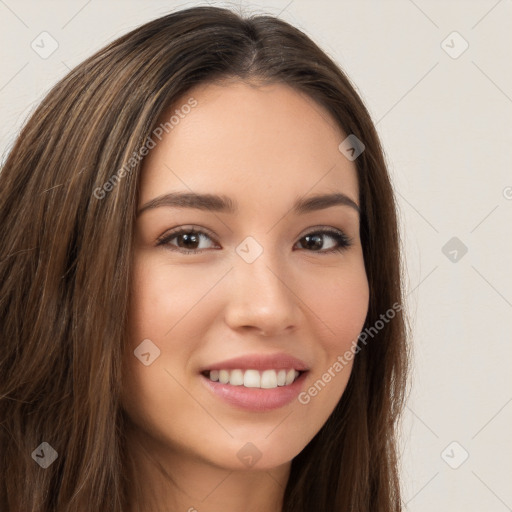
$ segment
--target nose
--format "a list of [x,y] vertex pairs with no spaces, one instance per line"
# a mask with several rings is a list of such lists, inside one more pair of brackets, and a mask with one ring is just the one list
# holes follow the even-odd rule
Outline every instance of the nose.
[[238,331],[253,331],[257,334],[268,336],[278,336],[291,332],[296,328],[300,312],[300,301],[293,289],[293,279],[289,270],[284,270],[285,266],[268,257],[265,250],[256,261],[249,263],[240,258],[236,259],[233,269],[230,273],[230,289],[228,301],[226,305],[225,320],[231,329]]

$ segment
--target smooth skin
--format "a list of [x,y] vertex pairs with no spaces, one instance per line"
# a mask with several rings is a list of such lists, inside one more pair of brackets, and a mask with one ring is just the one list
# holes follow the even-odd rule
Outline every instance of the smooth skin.
[[[133,424],[128,431],[130,452],[136,461],[136,480],[145,493],[137,511],[164,510],[199,512],[280,511],[292,460],[323,426],[345,390],[353,363],[348,364],[305,405],[297,399],[279,409],[256,413],[234,407],[213,394],[204,384],[199,368],[237,356],[286,352],[306,362],[310,369],[302,390],[308,390],[352,345],[363,328],[368,309],[369,291],[359,232],[359,213],[346,204],[298,215],[291,210],[296,198],[335,192],[343,193],[359,205],[357,169],[337,148],[346,137],[326,110],[310,98],[283,84],[267,85],[236,81],[194,87],[162,117],[163,123],[192,96],[198,103],[146,156],[141,174],[139,208],[163,194],[176,191],[228,195],[238,206],[237,214],[169,206],[145,209],[136,219],[129,330],[124,361],[122,404]],[[317,235],[316,245],[303,238],[324,228],[343,232],[353,243],[339,252],[325,252],[340,245],[331,235]],[[147,338],[159,348],[161,355],[146,367],[133,352]],[[235,250],[248,237],[255,239],[264,252],[249,264]],[[162,246],[158,242],[175,228],[192,227],[205,233],[195,240],[177,235]],[[250,468],[236,454],[250,441],[262,455]]]

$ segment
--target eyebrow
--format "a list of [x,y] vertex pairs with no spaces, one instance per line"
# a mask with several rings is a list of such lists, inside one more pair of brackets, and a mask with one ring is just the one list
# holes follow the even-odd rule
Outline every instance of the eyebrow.
[[[237,203],[229,197],[224,195],[210,194],[202,194],[190,192],[172,192],[156,197],[145,204],[137,211],[137,216],[141,215],[144,211],[161,207],[192,208],[201,210],[233,214],[237,214],[238,208]],[[360,214],[360,208],[350,197],[342,193],[338,193],[324,194],[307,197],[299,197],[293,205],[292,210],[296,215],[301,215],[339,205],[351,207]]]

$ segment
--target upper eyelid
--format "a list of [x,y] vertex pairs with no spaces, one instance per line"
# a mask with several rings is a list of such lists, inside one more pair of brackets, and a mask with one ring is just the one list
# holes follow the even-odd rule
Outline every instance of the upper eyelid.
[[216,236],[206,228],[201,227],[193,225],[184,225],[186,226],[181,226],[170,230],[166,232],[157,239],[160,240],[167,239],[170,237],[174,237],[179,235],[183,233],[195,232],[199,234],[204,234],[211,238],[212,240],[216,241]]
[[[208,228],[202,227],[195,225],[184,225],[172,229],[164,233],[160,238],[165,237],[172,234],[178,234],[182,232],[196,232],[202,234],[206,234],[213,238],[217,237]],[[345,230],[331,226],[323,225],[318,225],[307,228],[302,232],[302,236],[319,231],[329,231],[329,230],[342,233],[348,236]]]

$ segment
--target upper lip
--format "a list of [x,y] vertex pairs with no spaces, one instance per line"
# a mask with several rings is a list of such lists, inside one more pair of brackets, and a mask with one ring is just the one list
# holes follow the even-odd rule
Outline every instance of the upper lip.
[[234,369],[239,369],[243,370],[252,369],[258,370],[275,369],[294,369],[300,371],[306,371],[309,369],[307,364],[293,356],[283,353],[277,353],[275,354],[256,354],[241,356],[227,360],[211,364],[202,368],[200,372],[211,370]]

